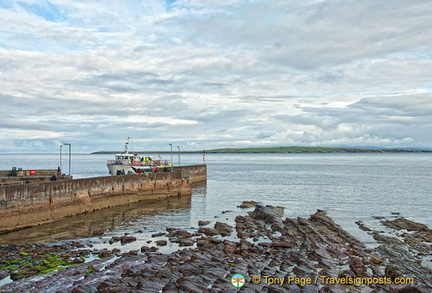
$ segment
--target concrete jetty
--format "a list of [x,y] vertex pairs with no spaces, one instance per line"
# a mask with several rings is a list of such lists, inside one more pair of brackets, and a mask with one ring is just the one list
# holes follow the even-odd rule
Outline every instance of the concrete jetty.
[[41,182],[25,184],[0,186],[0,231],[3,232],[47,223],[70,216],[143,200],[179,196],[190,196],[192,192],[191,184],[206,180],[206,165],[194,165],[190,166],[175,167],[172,172],[145,173],[116,176],[108,176],[59,181]]

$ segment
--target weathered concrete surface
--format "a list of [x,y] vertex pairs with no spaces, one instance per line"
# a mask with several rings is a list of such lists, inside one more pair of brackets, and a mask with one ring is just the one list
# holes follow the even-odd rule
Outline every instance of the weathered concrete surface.
[[110,176],[63,181],[49,182],[12,186],[0,186],[0,231],[4,231],[51,222],[65,217],[100,209],[139,201],[145,199],[150,199],[186,195],[191,195],[191,184],[189,180],[183,178],[181,172],[169,172],[165,173],[148,173],[119,176]]
[[177,166],[173,167],[173,171],[175,172],[180,170],[184,178],[188,178],[190,179],[192,183],[205,182],[207,179],[207,165],[203,164],[201,165],[195,165],[181,166]]
[[[158,246],[143,246],[140,251],[130,251],[115,259],[113,250],[98,251],[99,259],[72,267],[41,280],[23,280],[1,287],[1,291],[6,293],[39,292],[104,293],[115,292],[293,292],[310,293],[314,292],[399,293],[422,293],[431,292],[431,270],[418,264],[416,259],[406,257],[407,246],[402,250],[403,243],[398,243],[394,253],[384,250],[392,242],[385,238],[378,239],[382,245],[376,249],[369,249],[335,223],[322,211],[318,211],[307,219],[301,218],[288,218],[283,220],[277,216],[277,210],[272,207],[260,207],[256,211],[245,216],[236,217],[237,240],[232,238],[230,226],[217,221],[213,227],[196,232],[167,228],[166,240],[161,245],[174,241],[191,246],[168,254],[157,253]],[[412,241],[418,243],[429,242],[431,230],[422,228],[415,231]],[[237,273],[242,274],[245,278],[245,285],[240,290],[233,287],[230,282],[232,276]],[[397,278],[412,278],[413,284],[396,284]],[[425,253],[431,253],[432,248],[428,244],[423,248]],[[214,235],[206,235],[210,228]],[[359,282],[349,284],[350,280]],[[89,272],[90,264],[93,269]]]

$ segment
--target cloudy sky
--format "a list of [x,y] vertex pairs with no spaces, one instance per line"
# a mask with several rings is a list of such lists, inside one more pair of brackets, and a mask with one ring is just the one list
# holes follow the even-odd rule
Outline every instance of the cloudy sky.
[[0,0],[0,153],[15,152],[57,152],[61,143],[71,142],[75,151],[121,150],[127,137],[132,137],[135,149],[152,150],[168,150],[168,144],[180,145],[183,150],[199,150],[223,147],[278,146],[302,145],[313,146],[363,146],[432,148],[432,1],[411,0],[164,0]]

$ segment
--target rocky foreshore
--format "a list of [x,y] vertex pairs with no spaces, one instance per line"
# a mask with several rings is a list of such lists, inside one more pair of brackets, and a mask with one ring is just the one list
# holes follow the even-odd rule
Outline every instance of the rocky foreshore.
[[[196,230],[167,228],[165,232],[153,235],[164,238],[139,249],[121,253],[119,249],[103,249],[98,251],[77,241],[62,245],[13,245],[0,247],[0,279],[9,276],[15,281],[0,287],[0,292],[71,292],[75,293],[112,292],[408,292],[432,292],[432,256],[432,231],[427,226],[400,218],[391,221],[382,220],[383,225],[394,232],[395,237],[384,231],[374,231],[359,221],[358,226],[373,236],[379,245],[374,248],[368,248],[340,227],[320,209],[308,218],[283,218],[283,208],[257,205],[253,211],[235,218],[235,227],[223,222],[200,221]],[[178,243],[181,249],[170,253],[160,253],[159,248],[170,243]],[[109,243],[120,242],[124,243],[136,241],[131,234],[111,238]],[[245,202],[245,207],[253,205]],[[52,273],[60,267],[64,269]]]

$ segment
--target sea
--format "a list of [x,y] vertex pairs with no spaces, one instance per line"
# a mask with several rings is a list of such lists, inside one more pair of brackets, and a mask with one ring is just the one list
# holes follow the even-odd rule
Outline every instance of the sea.
[[[236,216],[245,214],[251,210],[238,207],[242,202],[252,200],[265,205],[281,206],[285,208],[284,217],[308,217],[319,209],[325,211],[338,224],[367,245],[374,246],[374,241],[368,233],[360,229],[356,222],[360,221],[373,229],[384,229],[380,220],[402,217],[425,224],[432,228],[432,153],[334,153],[270,154],[266,153],[232,154],[180,154],[174,153],[173,158],[174,165],[207,164],[208,181],[204,184],[194,186],[192,196],[135,203],[68,218],[57,222],[0,235],[0,244],[43,243],[56,243],[72,239],[89,242],[95,247],[119,247],[125,250],[137,248],[158,238],[150,235],[165,231],[166,227],[197,229],[199,220],[210,221],[210,227],[217,221],[233,223]],[[113,154],[72,154],[70,161],[68,155],[63,154],[61,162],[59,154],[0,154],[0,170],[8,170],[13,167],[25,169],[57,169],[61,164],[63,172],[68,173],[70,163],[71,175],[75,178],[85,178],[109,175],[105,162],[113,158]],[[130,233],[138,238],[136,242],[123,246],[107,243],[113,235],[119,236]],[[176,249],[172,244],[160,250]],[[170,154],[164,154],[163,159],[171,160]]]

